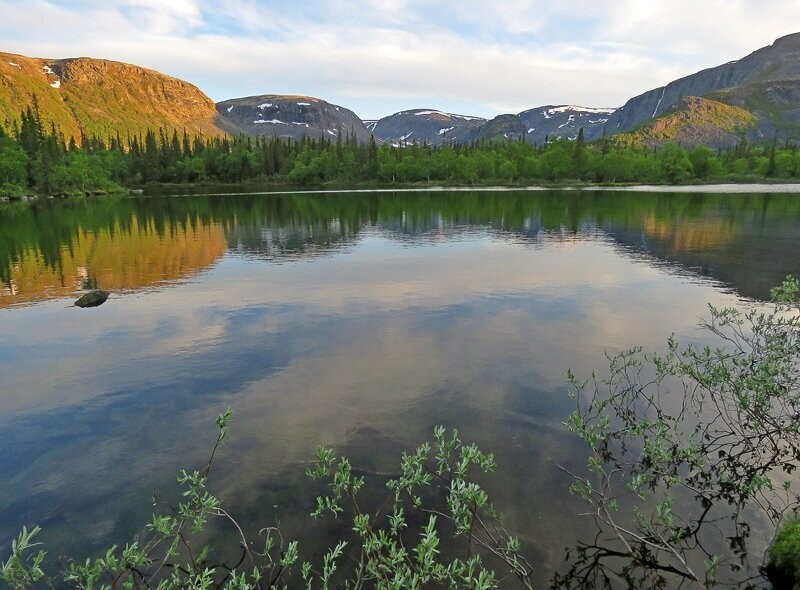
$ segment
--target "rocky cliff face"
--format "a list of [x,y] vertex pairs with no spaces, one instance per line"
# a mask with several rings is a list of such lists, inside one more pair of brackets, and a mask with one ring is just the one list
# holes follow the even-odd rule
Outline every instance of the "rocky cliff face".
[[273,95],[263,95],[229,100],[218,103],[216,107],[219,114],[227,123],[238,131],[248,135],[300,139],[306,136],[316,138],[322,137],[334,141],[354,135],[358,142],[362,143],[370,141],[371,133],[355,113],[347,109],[313,97]]
[[[629,100],[625,105],[613,113],[606,125],[608,134],[627,131],[647,120],[657,117],[676,105],[686,96],[704,97],[711,95],[716,99],[743,107],[758,115],[758,121],[749,132],[756,139],[776,132],[788,138],[796,133],[798,88],[800,81],[800,34],[794,34],[779,39],[772,45],[758,50],[744,58],[679,79],[663,87],[649,91]],[[602,131],[594,129],[586,138],[598,138]]]
[[471,132],[486,122],[484,118],[446,113],[437,110],[425,109],[414,109],[393,114],[376,121],[366,122],[367,126],[374,134],[376,139],[382,142],[398,145],[403,142],[427,143],[431,145],[440,145],[450,143],[465,143]]
[[81,133],[105,138],[118,132],[123,136],[143,133],[148,129],[186,130],[191,134],[221,134],[226,132],[224,122],[219,120],[213,101],[192,84],[148,69],[118,62],[87,58],[65,59],[41,59],[0,52],[0,122],[18,120],[21,111],[28,107],[36,95],[43,120],[47,126],[52,122],[67,137],[80,138]]

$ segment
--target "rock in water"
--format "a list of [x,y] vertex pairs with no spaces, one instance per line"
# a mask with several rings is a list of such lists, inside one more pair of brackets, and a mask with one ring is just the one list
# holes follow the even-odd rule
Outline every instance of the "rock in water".
[[85,294],[75,301],[74,305],[82,308],[95,307],[101,305],[106,302],[110,294],[108,291],[100,290],[94,290]]

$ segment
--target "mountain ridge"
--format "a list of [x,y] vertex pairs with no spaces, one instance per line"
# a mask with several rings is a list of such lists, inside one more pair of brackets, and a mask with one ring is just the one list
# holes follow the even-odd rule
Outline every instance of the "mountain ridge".
[[[791,105],[800,106],[800,32],[781,37],[770,45],[756,50],[741,58],[676,79],[663,86],[647,91],[632,98],[610,116],[606,126],[607,134],[626,132],[649,119],[653,119],[675,105],[685,96],[707,97],[714,94],[716,99],[751,111],[759,118],[758,123],[748,132],[751,140],[770,140],[776,135],[781,139],[792,139],[800,134],[800,112],[793,114],[788,121],[781,121],[782,112],[774,113],[754,97],[760,88],[768,88],[776,83],[787,84]],[[597,131],[587,134],[587,139],[598,138]],[[766,106],[772,106],[776,103],[768,99]]]
[[[489,119],[430,108],[407,109],[378,119],[362,121],[352,110],[312,96],[265,94],[225,100],[215,103],[193,84],[140,66],[108,60],[82,57],[58,59],[29,57],[0,51],[0,122],[10,129],[36,96],[45,124],[52,122],[67,137],[140,134],[148,129],[185,130],[191,134],[273,136],[296,139],[311,137],[337,141],[351,137],[361,144],[372,140],[393,145],[424,143],[434,146],[483,140],[496,141],[520,139],[539,146],[551,138],[576,139],[581,128],[587,141],[635,130],[639,139],[647,145],[660,143],[666,125],[677,141],[695,141],[707,137],[721,148],[745,138],[755,142],[800,139],[800,33],[792,33],[741,58],[685,76],[631,98],[619,109],[560,105],[545,105]],[[672,122],[646,125],[647,121],[657,121],[668,113]],[[752,120],[736,110],[724,109],[718,103],[750,113]],[[732,125],[730,120],[743,121],[746,117],[748,125]],[[684,103],[690,96],[707,102]],[[718,127],[714,117],[724,112]]]
[[212,100],[191,83],[139,66],[115,61],[83,57],[55,59],[30,57],[11,53],[0,52],[0,119],[12,123],[20,119],[20,113],[31,105],[35,96],[46,124],[52,123],[68,138],[95,135],[105,138],[114,133],[141,135],[149,129],[186,130],[192,134],[222,135],[229,131],[218,117]]
[[300,139],[307,136],[316,138],[323,137],[332,141],[345,140],[349,135],[362,143],[369,141],[370,133],[360,118],[352,111],[342,106],[333,104],[319,98],[301,95],[285,95],[265,94],[246,97],[230,99],[216,103],[215,107],[220,117],[231,127],[242,133],[254,136],[274,136],[283,138]]
[[404,142],[426,142],[431,145],[441,145],[449,143],[459,143],[465,141],[473,130],[486,122],[486,118],[451,113],[431,108],[420,108],[401,111],[374,121],[370,121],[371,131],[377,140],[395,145],[399,145]]

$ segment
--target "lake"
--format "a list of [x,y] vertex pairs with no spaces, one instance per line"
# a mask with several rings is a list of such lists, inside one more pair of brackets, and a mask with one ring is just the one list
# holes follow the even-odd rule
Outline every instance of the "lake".
[[[723,194],[568,191],[419,191],[155,196],[0,204],[0,556],[22,525],[40,524],[50,554],[81,557],[113,542],[124,544],[149,518],[153,490],[166,497],[176,492],[176,471],[201,466],[213,443],[215,416],[230,406],[235,413],[229,440],[216,459],[211,486],[237,516],[257,529],[277,523],[302,539],[314,539],[318,525],[307,517],[315,491],[302,474],[321,443],[351,457],[355,469],[368,473],[396,470],[401,453],[427,440],[435,425],[457,426],[463,437],[496,454],[499,470],[487,483],[494,501],[523,540],[525,552],[547,576],[563,562],[563,548],[592,527],[577,516],[585,507],[566,492],[570,481],[555,464],[581,470],[587,452],[562,424],[571,407],[565,375],[570,366],[579,376],[606,369],[605,350],[615,352],[636,344],[660,351],[672,332],[683,341],[704,342],[698,324],[708,305],[759,306],[786,274],[800,275],[800,196],[795,194]],[[85,287],[112,291],[107,304],[90,310],[70,306]]]

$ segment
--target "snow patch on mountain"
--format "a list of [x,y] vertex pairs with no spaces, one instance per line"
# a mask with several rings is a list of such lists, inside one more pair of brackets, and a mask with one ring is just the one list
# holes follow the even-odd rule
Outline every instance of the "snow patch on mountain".
[[397,114],[403,115],[408,114],[412,114],[416,116],[426,116],[435,115],[450,119],[454,118],[459,119],[466,121],[479,120],[485,120],[479,117],[473,117],[450,113],[446,113],[438,110],[424,110],[420,111],[405,111]]
[[427,111],[423,111],[415,112],[414,114],[415,116],[432,115],[439,115],[450,119],[450,115],[447,114],[440,111],[433,110],[429,110]]
[[602,114],[611,114],[617,109],[609,108],[595,108],[583,107],[572,105],[562,105],[564,106],[555,107],[547,110],[547,114],[552,115],[572,111],[581,113]]
[[61,86],[61,82],[59,78],[55,73],[50,67],[46,65],[42,67],[43,72],[47,75],[53,75],[56,79],[55,81],[50,83],[50,86],[58,90]]

